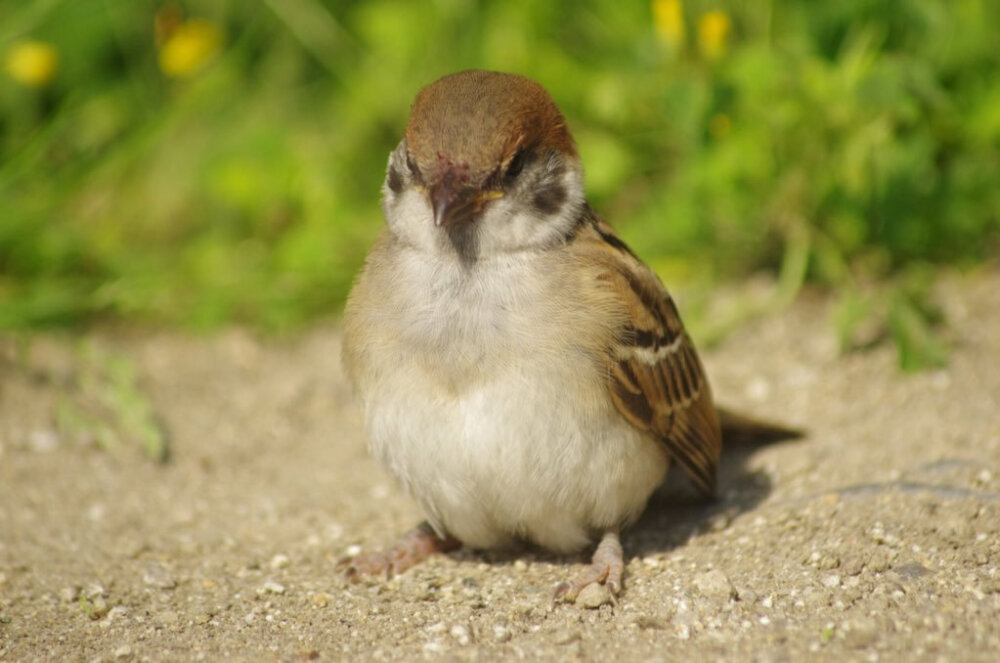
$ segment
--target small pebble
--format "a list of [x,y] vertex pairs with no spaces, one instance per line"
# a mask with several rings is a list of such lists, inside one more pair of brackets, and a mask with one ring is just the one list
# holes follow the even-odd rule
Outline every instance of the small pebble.
[[91,620],[99,620],[108,614],[110,607],[104,599],[98,596],[98,597],[92,599],[88,606],[87,613]]
[[609,590],[604,585],[593,583],[584,587],[580,592],[575,601],[577,605],[589,609],[595,609],[607,604],[614,603]]
[[113,606],[108,612],[103,623],[109,625],[117,620],[121,620],[128,615],[128,609],[122,606]]
[[854,554],[846,557],[841,565],[841,569],[844,574],[848,576],[857,576],[863,571],[864,563],[860,555]]
[[179,620],[179,616],[177,612],[170,610],[166,610],[159,613],[154,616],[154,622],[162,626],[168,626],[177,623]]
[[174,589],[177,584],[176,580],[169,574],[165,568],[157,565],[147,568],[143,575],[143,583],[148,586],[160,589]]
[[281,595],[285,593],[286,587],[279,583],[272,581],[268,581],[258,589],[257,594],[263,594],[268,593]]
[[725,530],[731,525],[733,517],[731,513],[720,513],[709,519],[708,526],[709,531],[718,532]]
[[123,645],[114,650],[114,657],[117,659],[123,659],[131,657],[133,652],[131,647],[128,645]]
[[502,643],[510,641],[512,637],[512,635],[505,625],[500,624],[493,626],[493,633],[496,641]]
[[633,624],[640,629],[645,630],[660,630],[664,629],[666,625],[664,621],[654,616],[643,614],[635,616],[632,620]]
[[[552,636],[552,642],[557,645],[566,645],[581,639],[581,634],[575,630],[566,628],[555,631]],[[593,587],[597,585],[589,585]]]
[[877,573],[885,572],[889,567],[890,563],[889,553],[885,550],[880,548],[873,551],[866,563],[867,568],[871,571]]
[[452,627],[449,632],[452,637],[461,645],[468,645],[471,641],[470,633],[467,627],[463,625],[457,624]]
[[735,589],[728,577],[721,571],[717,569],[713,569],[696,575],[693,580],[693,584],[699,593],[706,598],[714,600],[723,601],[736,598],[737,594]]
[[287,555],[281,554],[277,554],[270,560],[269,565],[271,569],[276,570],[284,568],[290,565],[290,561]]
[[841,559],[834,553],[824,553],[818,561],[817,566],[818,570],[830,570],[838,568],[841,566]]
[[929,573],[929,570],[921,564],[917,562],[911,562],[894,568],[894,572],[904,578],[913,579],[921,577]]

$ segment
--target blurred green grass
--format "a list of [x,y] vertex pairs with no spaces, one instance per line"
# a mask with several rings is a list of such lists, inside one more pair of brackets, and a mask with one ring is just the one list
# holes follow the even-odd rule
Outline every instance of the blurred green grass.
[[[942,266],[970,267],[996,258],[1000,232],[1000,4],[989,0],[714,1],[576,2],[266,0],[258,3],[46,0],[0,5],[0,50],[7,71],[0,79],[0,329],[33,329],[115,319],[207,329],[234,322],[283,331],[337,312],[381,222],[377,198],[387,155],[400,136],[412,96],[421,86],[450,71],[474,67],[523,73],[544,83],[564,110],[581,147],[591,201],[667,280],[703,287],[762,271],[777,275],[785,302],[807,281],[828,286],[843,298],[842,339],[872,305],[881,310],[890,333],[916,325],[918,339],[930,321],[911,286]],[[907,283],[874,301],[862,294],[865,283]]]

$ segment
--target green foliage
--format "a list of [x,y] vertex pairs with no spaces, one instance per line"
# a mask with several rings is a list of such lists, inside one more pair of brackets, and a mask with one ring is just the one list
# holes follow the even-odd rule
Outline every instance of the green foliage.
[[138,385],[134,365],[125,357],[100,350],[91,344],[83,343],[77,349],[76,363],[79,367],[70,385],[58,403],[56,421],[61,436],[83,443],[92,443],[105,451],[114,452],[124,449],[138,449],[149,459],[158,462],[167,462],[169,455],[166,434],[156,419],[151,402]]
[[[894,276],[913,263],[971,265],[996,255],[1000,227],[1000,3],[982,0],[815,3],[807,0],[625,3],[434,0],[190,2],[178,7],[155,2],[50,1],[0,4],[0,56],[28,38],[52,44],[60,56],[53,80],[31,87],[0,78],[0,329],[73,324],[101,316],[205,328],[236,321],[282,330],[337,310],[381,222],[377,199],[387,155],[400,135],[415,90],[446,72],[475,67],[521,72],[543,82],[563,108],[580,143],[592,202],[669,281],[704,283],[767,269],[779,274],[783,301],[808,280],[853,293],[857,283]],[[171,77],[160,58],[179,20],[201,18],[222,35],[220,52]],[[896,303],[885,323],[901,344],[920,346],[922,312]],[[682,8],[681,23],[671,24],[668,4]],[[884,313],[892,296],[873,305]]]
[[937,332],[943,320],[943,314],[932,302],[931,291],[933,274],[923,266],[917,266],[901,273],[890,283],[863,293],[851,288],[843,288],[839,293],[839,300],[834,312],[834,322],[842,351],[869,348],[888,337],[892,339],[897,350],[900,369],[913,371],[942,366],[947,360],[947,347]]

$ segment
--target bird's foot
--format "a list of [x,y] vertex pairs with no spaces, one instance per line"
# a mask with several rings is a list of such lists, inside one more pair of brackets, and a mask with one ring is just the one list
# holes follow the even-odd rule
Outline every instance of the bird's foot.
[[596,587],[601,594],[584,602],[591,607],[596,607],[604,603],[617,604],[617,597],[621,590],[624,567],[623,552],[617,531],[612,530],[605,533],[593,555],[591,565],[583,572],[568,582],[560,583],[555,589],[553,599],[555,603],[561,600],[573,602],[585,592],[589,593],[593,591],[587,588]]
[[342,559],[338,563],[338,567],[343,567],[346,577],[352,582],[358,582],[362,576],[381,576],[387,579],[403,572],[437,553],[450,551],[459,547],[461,542],[451,537],[441,538],[426,521],[422,523],[404,535],[396,544],[389,548]]

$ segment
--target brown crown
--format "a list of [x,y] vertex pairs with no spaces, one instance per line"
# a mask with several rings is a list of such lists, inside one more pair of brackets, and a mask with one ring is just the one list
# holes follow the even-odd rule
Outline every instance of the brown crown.
[[414,99],[405,135],[409,155],[428,182],[435,182],[449,169],[463,174],[470,184],[480,183],[498,168],[506,166],[519,149],[550,149],[575,156],[576,148],[560,111],[546,90],[536,82],[521,76],[487,71],[469,70],[446,76],[423,88]]

